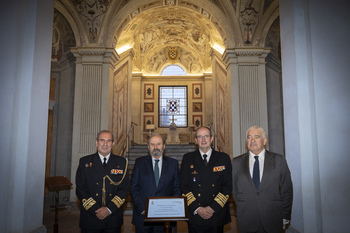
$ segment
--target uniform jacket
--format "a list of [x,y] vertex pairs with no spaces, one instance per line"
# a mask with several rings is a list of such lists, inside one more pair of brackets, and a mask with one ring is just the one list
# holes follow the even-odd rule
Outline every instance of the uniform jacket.
[[[197,151],[185,154],[181,165],[180,176],[180,187],[182,194],[186,196],[188,203],[189,219],[191,223],[204,226],[221,226],[231,222],[229,207],[227,202],[232,190],[232,174],[231,159],[226,153],[218,152],[213,150],[209,162],[206,167],[198,149]],[[201,218],[198,214],[194,215],[194,211],[199,207],[205,207],[210,206],[215,212],[211,218],[207,220]]]
[[259,226],[259,219],[261,219],[262,224],[267,232],[272,233],[282,232],[283,224],[283,219],[291,220],[291,213],[293,194],[292,182],[289,169],[285,158],[281,155],[270,152],[266,150],[265,155],[263,175],[258,190],[254,185],[249,170],[249,153],[246,153],[233,159],[232,165],[233,173],[233,194],[237,208],[237,220],[239,230],[253,232],[257,230]]
[[[100,229],[115,228],[121,226],[123,223],[123,214],[122,205],[125,201],[127,195],[129,183],[129,176],[127,168],[127,161],[125,158],[112,154],[111,154],[105,169],[97,153],[80,158],[79,164],[76,175],[76,194],[81,203],[80,220],[80,227],[88,229]],[[108,207],[112,214],[103,220],[99,220],[96,216],[95,211],[104,206]],[[103,187],[105,187],[105,194],[103,191]]]
[[130,188],[130,194],[134,203],[132,223],[133,224],[139,227],[144,226],[144,215],[140,214],[145,210],[146,197],[173,196],[181,196],[179,184],[179,169],[177,160],[169,157],[163,156],[163,159],[160,177],[158,187],[156,186],[153,169],[152,159],[151,155],[147,155],[136,159],[134,167],[132,172]]

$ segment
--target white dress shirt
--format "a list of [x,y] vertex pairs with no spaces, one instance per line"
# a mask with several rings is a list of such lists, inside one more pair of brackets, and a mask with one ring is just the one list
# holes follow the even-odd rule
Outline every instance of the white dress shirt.
[[[260,179],[260,183],[261,182],[263,174],[264,165],[265,153],[265,149],[263,149],[257,156],[258,156],[259,164]],[[255,157],[256,155],[249,151],[249,169],[251,177],[253,177],[253,169],[255,161],[254,155]]]
[[211,148],[205,153],[203,153],[200,149],[199,151],[203,160],[204,160],[204,159],[203,155],[206,154],[207,156],[206,161],[207,159],[208,164],[212,153],[212,148]]
[[101,161],[103,165],[104,159],[105,158],[106,158],[106,162],[107,164],[110,157],[111,153],[110,153],[105,157],[104,157],[99,153],[98,152]]

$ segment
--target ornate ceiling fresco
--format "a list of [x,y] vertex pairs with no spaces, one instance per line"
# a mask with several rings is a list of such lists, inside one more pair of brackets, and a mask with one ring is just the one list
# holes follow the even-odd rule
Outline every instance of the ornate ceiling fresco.
[[224,50],[225,46],[222,38],[218,31],[207,17],[211,17],[209,15],[197,13],[192,10],[178,7],[170,7],[164,6],[164,7],[152,9],[140,14],[134,12],[137,16],[126,26],[115,41],[115,46],[119,53],[128,48],[133,47],[135,53],[134,62],[134,71],[143,72],[144,74],[151,75],[159,74],[164,66],[177,63],[183,67],[188,74],[200,74],[211,71],[210,49],[214,46],[221,54]]
[[55,0],[55,7],[65,16],[71,25],[75,35],[77,46],[90,47],[103,46],[115,48],[119,55],[132,48],[133,52],[133,72],[141,72],[145,75],[159,75],[164,67],[170,64],[178,64],[186,70],[187,74],[198,75],[212,71],[211,50],[216,51],[221,54],[227,49],[250,46],[260,47],[265,45],[265,39],[271,25],[278,14],[278,0],[200,0],[196,1],[186,0],[66,0]]

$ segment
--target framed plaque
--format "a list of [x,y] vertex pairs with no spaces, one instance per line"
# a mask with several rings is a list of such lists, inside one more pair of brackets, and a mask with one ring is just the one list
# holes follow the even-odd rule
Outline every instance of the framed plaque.
[[188,221],[187,202],[187,197],[147,197],[146,202],[144,218],[144,222],[158,222],[179,221]]

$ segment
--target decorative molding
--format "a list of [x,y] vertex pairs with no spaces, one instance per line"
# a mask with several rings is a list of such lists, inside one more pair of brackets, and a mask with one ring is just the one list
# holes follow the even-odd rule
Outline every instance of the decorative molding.
[[146,128],[147,125],[154,125],[154,115],[144,115],[144,131],[148,131]]
[[[99,63],[103,64],[109,63],[113,66],[119,61],[120,57],[117,52],[112,48],[100,47],[74,47],[76,48],[71,48],[71,51],[77,59],[76,63],[80,63],[84,62],[89,63]],[[93,59],[89,57],[91,57],[96,57]]]
[[175,6],[175,0],[165,0],[165,4],[168,6]]
[[253,43],[251,41],[253,37],[257,23],[258,23],[258,11],[255,10],[255,7],[259,7],[259,2],[256,1],[254,4],[254,0],[249,0],[251,1],[242,1],[241,4],[241,8],[245,8],[240,12],[240,21],[245,44],[249,44]]
[[192,86],[192,98],[195,99],[202,99],[202,84],[200,83],[193,83]]
[[90,40],[91,44],[92,43],[96,42],[96,38],[98,37],[103,20],[104,16],[107,11],[109,4],[112,0],[106,0],[102,1],[98,0],[70,0],[75,7],[77,12],[80,14],[81,19],[82,19],[87,30]]
[[137,9],[132,12],[131,13],[131,18],[133,18],[140,14],[140,10],[138,9]]
[[144,112],[154,112],[154,103],[144,103]]
[[210,19],[210,13],[204,9],[202,9],[202,15],[208,19]]
[[203,125],[202,120],[202,115],[193,115],[192,118],[192,124],[196,127],[194,128],[198,128],[202,126]]
[[227,64],[227,66],[231,64],[237,64],[241,62],[243,62],[238,60],[238,58],[242,58],[245,57],[250,59],[251,60],[244,59],[246,60],[242,63],[255,63],[255,65],[259,63],[264,63],[265,65],[265,59],[269,53],[271,49],[259,48],[250,48],[244,49],[241,48],[237,49],[227,49],[224,53],[222,57],[223,61]]
[[154,84],[144,84],[144,99],[154,99]]
[[200,102],[193,102],[192,109],[193,112],[202,112],[202,103]]

